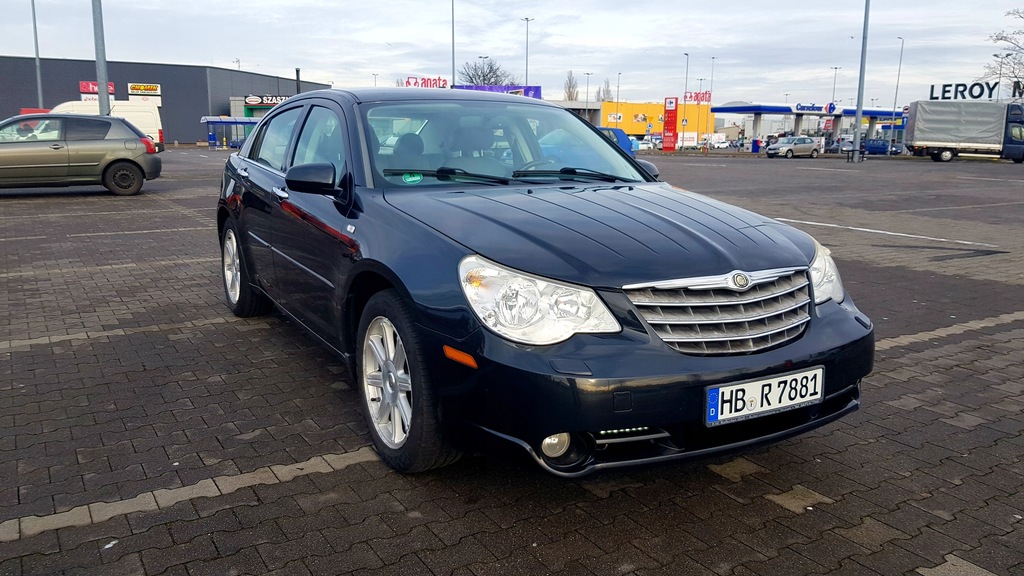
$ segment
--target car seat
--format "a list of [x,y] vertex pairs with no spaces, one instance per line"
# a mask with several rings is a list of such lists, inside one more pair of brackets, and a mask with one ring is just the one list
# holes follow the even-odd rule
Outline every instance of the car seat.
[[485,174],[497,176],[507,176],[507,166],[499,160],[486,155],[485,151],[491,149],[494,143],[494,135],[493,130],[486,128],[459,128],[453,136],[451,148],[462,155],[448,159],[445,165],[456,168],[460,168],[468,172]]

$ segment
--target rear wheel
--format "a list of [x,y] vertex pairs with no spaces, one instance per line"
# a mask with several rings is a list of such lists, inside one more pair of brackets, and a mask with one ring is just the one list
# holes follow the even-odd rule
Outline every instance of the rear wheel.
[[1019,164],[1024,163],[1024,157],[1013,158],[1013,162]]
[[269,311],[271,304],[267,297],[253,287],[241,254],[237,234],[230,220],[225,226],[221,239],[222,253],[222,273],[225,295],[225,300],[233,314],[239,317],[249,317],[262,315]]
[[810,156],[813,160],[814,159],[818,157],[818,151],[819,150],[815,149],[811,152]]
[[127,196],[136,194],[141,190],[144,180],[144,176],[141,169],[134,165],[126,162],[117,162],[108,167],[104,174],[103,182],[105,187],[116,195]]
[[947,149],[943,149],[938,153],[939,161],[944,162],[950,162],[954,157],[954,151]]
[[442,437],[439,394],[427,371],[421,341],[408,303],[394,290],[386,290],[371,296],[361,317],[357,341],[361,349],[356,353],[358,385],[370,434],[376,450],[383,462],[399,472],[414,473],[451,464],[461,456]]

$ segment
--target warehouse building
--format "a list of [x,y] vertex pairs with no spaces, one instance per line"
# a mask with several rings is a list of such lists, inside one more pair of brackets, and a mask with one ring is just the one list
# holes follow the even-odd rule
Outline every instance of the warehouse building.
[[[152,101],[160,107],[165,140],[169,146],[175,141],[183,143],[206,142],[207,126],[199,121],[205,116],[231,115],[231,98],[257,96],[274,101],[297,93],[296,78],[285,78],[229,69],[205,66],[108,61],[107,68],[111,99]],[[44,108],[48,109],[67,101],[97,99],[96,61],[40,58],[40,65]],[[27,109],[36,109],[38,104],[35,61],[32,57],[0,56],[0,77],[3,81],[0,91],[0,119],[16,115]],[[301,92],[330,87],[325,84],[301,81]]]

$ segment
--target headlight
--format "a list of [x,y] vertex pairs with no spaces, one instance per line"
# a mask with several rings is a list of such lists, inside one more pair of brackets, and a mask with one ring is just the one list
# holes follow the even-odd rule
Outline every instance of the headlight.
[[815,240],[816,254],[810,265],[810,272],[816,305],[831,299],[841,303],[845,296],[838,269],[830,255],[830,251]]
[[612,333],[620,331],[620,326],[594,291],[587,288],[562,283],[531,275],[501,266],[473,254],[463,259],[459,266],[460,284],[474,312],[485,326],[507,339],[524,344],[543,345],[558,343],[577,333]]

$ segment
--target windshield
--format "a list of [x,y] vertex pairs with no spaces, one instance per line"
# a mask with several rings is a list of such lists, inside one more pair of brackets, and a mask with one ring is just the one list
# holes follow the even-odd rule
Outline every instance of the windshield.
[[504,185],[514,181],[532,182],[571,181],[633,182],[644,181],[645,177],[616,147],[577,116],[561,108],[525,103],[481,101],[430,100],[364,104],[361,108],[368,131],[366,136],[376,185],[409,187],[452,184]]
[[780,145],[788,144],[792,144],[796,142],[796,139],[791,137],[785,137],[787,138],[782,138],[776,143]]

